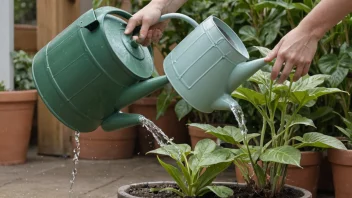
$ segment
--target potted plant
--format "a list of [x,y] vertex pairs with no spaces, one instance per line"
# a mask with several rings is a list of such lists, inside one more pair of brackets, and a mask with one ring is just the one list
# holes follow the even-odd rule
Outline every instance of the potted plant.
[[[236,158],[235,163],[239,169],[247,185],[252,185],[257,193],[263,193],[272,198],[282,192],[285,183],[289,183],[287,176],[290,165],[302,168],[302,154],[299,149],[308,147],[346,149],[346,148],[338,139],[316,132],[305,133],[302,138],[296,134],[299,125],[307,125],[314,126],[313,121],[299,114],[300,109],[305,106],[312,106],[317,98],[323,95],[344,92],[336,88],[317,87],[329,76],[323,75],[305,76],[296,82],[287,81],[282,84],[277,84],[270,80],[270,72],[265,72],[260,70],[248,80],[256,85],[256,89],[251,89],[241,86],[233,92],[233,97],[248,101],[253,104],[263,118],[263,123],[260,135],[256,134],[248,134],[241,139],[236,128],[213,128],[208,125],[198,125],[198,127],[203,129],[222,140],[237,145],[240,149],[242,157]],[[313,193],[313,198],[316,194],[316,189],[310,187],[318,184],[309,184],[304,187]],[[260,138],[252,144],[249,144],[249,140],[255,139]],[[298,187],[302,187],[302,184],[297,184]],[[317,183],[317,179],[313,179],[314,182]]]
[[334,186],[335,192],[335,198],[351,197],[352,193],[350,187],[352,184],[352,178],[346,175],[350,175],[352,170],[352,141],[352,112],[348,112],[348,117],[344,117],[339,114],[344,123],[345,123],[346,127],[342,128],[343,127],[336,126],[347,138],[345,144],[348,149],[349,150],[328,149],[328,158],[332,165],[333,177]]
[[25,163],[31,134],[33,115],[34,117],[34,110],[37,99],[37,91],[35,90],[31,72],[31,65],[32,59],[23,51],[22,51],[12,53],[15,75],[15,90],[5,90],[4,84],[0,85],[0,124],[1,128],[0,133],[1,136],[0,141],[0,165],[9,165]]

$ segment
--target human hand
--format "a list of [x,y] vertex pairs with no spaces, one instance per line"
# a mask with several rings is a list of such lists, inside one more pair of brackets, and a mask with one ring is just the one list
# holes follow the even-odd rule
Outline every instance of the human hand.
[[284,64],[284,67],[280,79],[276,82],[282,83],[289,77],[290,73],[295,66],[296,69],[293,80],[296,81],[302,76],[306,75],[309,70],[311,62],[316,52],[319,39],[311,34],[310,31],[302,27],[298,26],[283,37],[280,41],[275,47],[267,56],[264,60],[268,62],[272,61],[275,58],[277,58],[274,64],[271,75],[271,79],[274,80],[277,78]]
[[162,33],[166,27],[169,21],[170,20],[166,20],[162,22],[158,22],[162,14],[163,10],[163,5],[162,5],[156,1],[151,1],[150,3],[131,17],[128,22],[125,30],[125,34],[128,34],[132,33],[136,26],[137,26],[141,25],[141,29],[139,35],[137,36],[133,36],[133,39],[144,46],[148,46],[153,42],[158,42],[162,36]]

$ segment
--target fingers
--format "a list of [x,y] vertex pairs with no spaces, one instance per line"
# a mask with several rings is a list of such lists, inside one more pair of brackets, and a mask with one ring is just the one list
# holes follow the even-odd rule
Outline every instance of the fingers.
[[302,74],[302,76],[304,76],[308,74],[310,66],[310,64],[307,64],[304,68]]
[[281,46],[283,42],[283,40],[281,40],[274,48],[265,58],[264,61],[266,62],[270,62],[276,57]]
[[153,34],[153,30],[149,30],[147,35],[145,39],[141,44],[144,46],[149,46],[151,43]]
[[152,24],[152,19],[146,16],[144,16],[142,22],[141,31],[140,29],[139,37],[137,41],[137,42],[144,43],[144,41],[147,37],[149,33],[149,29]]
[[291,72],[293,67],[293,63],[291,62],[286,62],[284,69],[281,75],[279,81],[278,79],[278,83],[283,83],[289,76],[290,72]]
[[284,60],[280,55],[276,60],[272,70],[271,77],[272,80],[275,80],[277,78],[280,71],[284,62]]
[[297,66],[296,71],[294,75],[293,80],[295,83],[298,79],[299,80],[300,77],[303,76],[302,73],[305,67],[304,65],[300,65],[302,66]]
[[140,24],[140,21],[138,17],[131,17],[128,21],[126,28],[124,33],[127,34],[131,34],[135,27]]

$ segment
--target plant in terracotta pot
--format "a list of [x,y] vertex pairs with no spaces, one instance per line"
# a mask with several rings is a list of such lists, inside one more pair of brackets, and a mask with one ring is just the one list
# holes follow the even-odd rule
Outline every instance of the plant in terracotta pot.
[[350,187],[352,184],[352,178],[347,175],[352,175],[352,117],[352,112],[348,112],[346,117],[342,116],[339,114],[345,125],[345,127],[336,126],[344,135],[348,139],[344,142],[348,150],[328,149],[328,158],[332,166],[333,175],[333,179],[335,192],[335,197],[337,198],[352,197],[352,192]]
[[1,128],[0,133],[1,138],[0,141],[0,165],[9,165],[25,163],[31,134],[33,115],[34,117],[34,110],[37,99],[37,91],[35,90],[31,72],[31,65],[32,61],[31,57],[23,51],[21,51],[12,53],[15,75],[15,90],[6,90],[4,85],[0,86],[0,124]]
[[[197,125],[209,133],[224,141],[236,144],[239,149],[241,157],[236,158],[235,163],[247,185],[251,185],[258,194],[263,194],[268,197],[274,197],[281,193],[285,184],[291,184],[288,177],[289,171],[289,166],[295,166],[300,168],[304,168],[302,154],[299,149],[310,147],[319,148],[326,148],[347,149],[338,139],[316,132],[305,133],[302,137],[297,135],[297,130],[299,125],[309,125],[314,127],[313,121],[299,114],[300,109],[305,106],[312,106],[317,98],[323,95],[344,92],[336,88],[317,87],[329,76],[323,75],[305,76],[296,82],[287,81],[282,84],[277,84],[270,80],[270,72],[265,72],[260,70],[248,80],[256,85],[256,89],[251,89],[241,86],[233,92],[233,97],[240,99],[249,101],[260,113],[263,118],[262,129],[260,135],[256,134],[248,134],[242,138],[238,134],[240,129],[234,128],[215,128],[208,125]],[[249,140],[258,138],[259,140],[250,144]],[[314,196],[316,193],[316,189],[306,189],[312,192]],[[302,187],[301,182],[295,186]],[[306,185],[307,188],[313,185]]]

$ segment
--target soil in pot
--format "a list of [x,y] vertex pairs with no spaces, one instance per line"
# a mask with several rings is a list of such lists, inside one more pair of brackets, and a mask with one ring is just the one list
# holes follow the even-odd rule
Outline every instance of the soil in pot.
[[352,176],[351,178],[352,172],[352,150],[347,150],[329,149],[328,152],[328,158],[331,163],[333,174],[333,178],[335,193],[335,198],[348,198],[352,197]]
[[289,165],[288,168],[286,180],[286,184],[303,188],[311,192],[313,198],[317,198],[317,193],[319,177],[320,173],[320,166],[322,159],[322,152],[301,152],[301,158],[300,165],[302,168],[295,166]]
[[[177,116],[174,110],[174,105],[175,107],[176,102],[172,102],[167,110],[164,115],[157,120],[156,119],[157,112],[156,109],[157,97],[146,97],[135,102],[130,108],[130,112],[140,114],[144,116],[156,124],[160,128],[161,128],[168,137],[173,138],[173,143],[189,143],[189,137],[187,131],[186,123],[186,119],[182,119],[181,121],[178,121]],[[137,142],[137,153],[143,154],[158,147],[157,143],[155,142],[153,137],[151,133],[141,126],[137,126],[138,135]]]
[[[129,198],[144,197],[149,198],[147,197],[160,198],[168,197],[175,198],[182,198],[175,193],[169,192],[151,192],[150,189],[153,188],[164,188],[168,187],[177,188],[176,184],[168,183],[144,183],[146,184],[133,185],[125,189],[126,194],[121,194],[120,189],[119,192],[118,198]],[[234,195],[228,198],[265,198],[264,194],[257,194],[253,192],[253,188],[246,186],[242,184],[235,184],[225,183],[220,185],[226,186],[230,188],[234,191]],[[309,192],[305,190],[288,186],[286,186],[281,193],[273,198],[312,198]],[[213,193],[208,193],[201,197],[204,198],[219,198]],[[219,184],[218,182],[214,185]],[[192,197],[187,197],[190,198]]]
[[0,127],[1,125],[0,134],[0,165],[9,165],[20,164],[25,163],[29,144],[32,126],[32,122],[34,114],[34,110],[35,104],[37,100],[37,90],[30,90],[28,91],[8,91],[0,92]]

